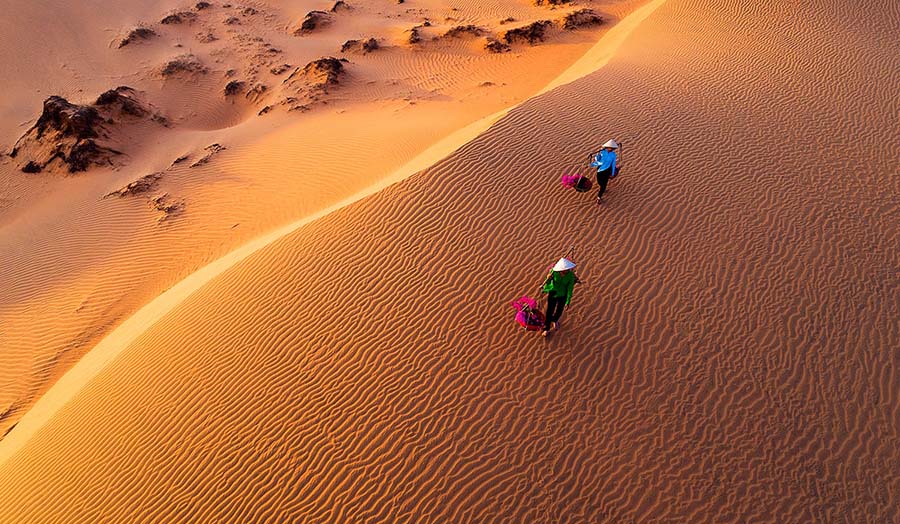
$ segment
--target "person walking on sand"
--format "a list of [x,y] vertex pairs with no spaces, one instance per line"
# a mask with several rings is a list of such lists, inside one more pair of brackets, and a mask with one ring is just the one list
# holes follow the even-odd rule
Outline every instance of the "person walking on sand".
[[616,175],[617,163],[617,156],[616,151],[619,147],[616,141],[612,139],[605,143],[590,165],[597,168],[597,180],[599,185],[599,189],[597,195],[597,203],[600,204],[602,196],[606,189],[609,179]]
[[569,305],[575,284],[580,282],[572,270],[575,268],[576,264],[564,256],[553,266],[542,287],[542,292],[548,295],[547,307],[544,327],[541,334],[546,337],[551,329],[557,330],[559,321],[565,307]]

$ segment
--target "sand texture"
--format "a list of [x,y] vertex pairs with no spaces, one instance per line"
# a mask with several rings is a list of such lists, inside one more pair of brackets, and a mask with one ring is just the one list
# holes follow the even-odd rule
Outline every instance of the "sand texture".
[[[757,4],[724,0],[660,0],[621,8],[622,21],[538,83],[522,104],[493,102],[385,160],[371,179],[333,193],[293,183],[283,190],[268,181],[293,172],[268,150],[287,150],[312,120],[340,129],[343,115],[316,109],[254,141],[255,125],[240,125],[224,150],[203,150],[210,137],[172,129],[190,143],[191,158],[161,177],[137,181],[130,191],[184,174],[154,209],[185,198],[185,208],[159,223],[127,207],[128,197],[97,198],[141,177],[109,183],[98,177],[2,178],[39,209],[57,185],[81,188],[61,214],[100,224],[74,237],[50,226],[36,242],[22,216],[56,225],[58,218],[11,204],[2,232],[8,246],[38,245],[4,255],[27,286],[0,285],[18,292],[4,303],[10,319],[50,319],[36,290],[59,276],[35,263],[51,253],[59,270],[81,261],[108,274],[86,288],[113,298],[122,288],[139,290],[125,306],[106,298],[91,324],[70,314],[72,325],[93,327],[81,349],[16,415],[16,424],[0,443],[0,522],[786,522],[891,523],[900,521],[900,115],[900,9],[889,0]],[[536,290],[545,269],[573,244],[581,280],[560,331],[543,340],[513,323],[508,301]],[[625,141],[623,174],[611,183],[603,204],[560,187],[559,176],[582,167],[585,154],[613,135]],[[44,344],[8,323],[2,336],[20,370],[7,370],[9,387],[49,367],[29,360]],[[241,164],[259,183],[248,191],[267,205],[242,204],[225,190],[241,186]],[[198,231],[247,220],[269,207],[250,230],[231,237]],[[195,170],[208,170],[227,180],[209,190]],[[80,296],[61,280],[52,305]],[[171,266],[136,284],[130,280],[162,262]],[[65,329],[48,322],[45,337],[63,336]],[[122,225],[103,230],[112,221],[97,209],[115,212]],[[322,168],[327,180],[343,164],[333,160]],[[91,245],[120,244],[94,255]],[[236,211],[215,220],[226,202]]]
[[[80,3],[15,1],[0,23],[0,61],[10,74],[0,105],[0,292],[0,346],[8,348],[6,365],[0,368],[0,434],[5,434],[74,363],[137,310],[199,268],[280,227],[317,216],[433,164],[574,65],[621,16],[637,7],[636,1],[592,5],[605,22],[566,30],[560,20],[584,7],[553,8],[512,0],[450,8],[444,2],[327,4],[239,3],[185,4],[96,0]],[[505,52],[489,52],[483,44],[512,28],[545,18],[554,22],[541,42],[509,44]],[[117,88],[140,102],[139,111],[125,111],[120,102],[100,105],[101,94]],[[313,31],[295,32],[309,13],[325,9],[327,21]],[[61,95],[72,108],[42,113],[42,102]],[[367,42],[374,38],[378,47],[346,46],[349,41]],[[411,30],[417,26],[420,40],[410,44]],[[96,118],[59,117],[95,112]],[[594,68],[576,67],[583,75]]]

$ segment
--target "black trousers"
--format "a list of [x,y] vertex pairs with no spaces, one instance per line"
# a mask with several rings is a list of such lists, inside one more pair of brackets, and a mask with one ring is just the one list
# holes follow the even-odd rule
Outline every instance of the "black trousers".
[[562,315],[566,302],[566,296],[558,297],[552,294],[548,294],[548,302],[545,317],[545,321],[544,330],[549,330],[552,322],[557,322]]
[[601,198],[606,189],[608,182],[613,171],[613,166],[602,171],[598,170],[597,175],[597,181],[599,185],[599,189],[597,195],[597,199]]

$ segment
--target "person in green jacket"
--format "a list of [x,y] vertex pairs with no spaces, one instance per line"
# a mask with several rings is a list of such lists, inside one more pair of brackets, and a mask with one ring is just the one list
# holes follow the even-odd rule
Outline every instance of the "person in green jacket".
[[558,322],[565,307],[569,305],[575,284],[580,281],[572,270],[575,268],[576,264],[567,258],[561,258],[551,270],[542,288],[542,292],[548,294],[548,300],[544,327],[541,335],[546,337],[551,329],[558,330]]

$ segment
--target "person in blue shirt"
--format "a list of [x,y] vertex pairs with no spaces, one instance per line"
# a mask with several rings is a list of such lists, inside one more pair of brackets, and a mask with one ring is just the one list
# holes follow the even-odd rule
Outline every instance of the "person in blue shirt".
[[606,189],[609,179],[614,177],[617,163],[617,156],[616,151],[619,147],[615,140],[611,139],[602,146],[601,150],[595,157],[589,166],[597,168],[597,179],[599,186],[599,190],[597,196],[597,202],[600,203],[602,196]]

